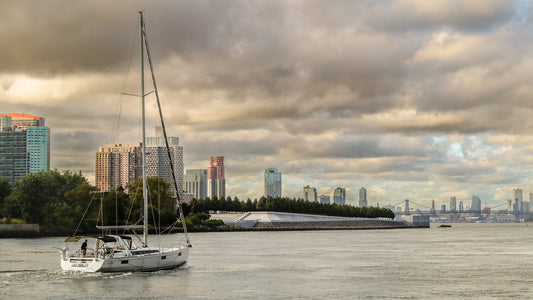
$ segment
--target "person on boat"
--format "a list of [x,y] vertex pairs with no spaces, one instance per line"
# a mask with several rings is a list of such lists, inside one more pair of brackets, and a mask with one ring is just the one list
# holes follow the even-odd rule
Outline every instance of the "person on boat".
[[87,256],[86,255],[87,245],[87,239],[82,243],[81,248],[83,257]]

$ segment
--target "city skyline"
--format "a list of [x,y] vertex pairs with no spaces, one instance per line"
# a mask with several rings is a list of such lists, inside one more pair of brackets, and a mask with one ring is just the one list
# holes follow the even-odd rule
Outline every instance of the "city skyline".
[[[153,58],[169,134],[180,137],[185,170],[205,168],[207,156],[225,156],[226,195],[243,199],[260,197],[264,191],[262,175],[264,169],[272,165],[283,171],[283,196],[300,198],[305,185],[316,187],[318,195],[328,194],[336,186],[346,187],[347,204],[357,203],[358,187],[366,186],[370,205],[393,204],[407,198],[429,205],[433,199],[439,204],[449,204],[450,196],[466,203],[476,194],[483,204],[497,205],[510,199],[514,188],[521,187],[525,195],[533,191],[533,122],[529,117],[533,111],[533,84],[527,79],[533,74],[531,4],[524,1],[427,1],[399,0],[376,3],[372,1],[343,2],[267,1],[192,2],[140,1],[146,13]],[[51,130],[51,168],[82,172],[94,184],[94,152],[107,142],[138,140],[137,99],[120,95],[124,92],[135,94],[137,69],[128,72],[129,58],[137,15],[135,7],[128,1],[68,2],[68,14],[64,13],[65,1],[17,1],[3,3],[0,38],[4,43],[0,65],[0,103],[4,112],[26,113],[45,117]],[[156,115],[148,115],[148,129],[156,125]]]

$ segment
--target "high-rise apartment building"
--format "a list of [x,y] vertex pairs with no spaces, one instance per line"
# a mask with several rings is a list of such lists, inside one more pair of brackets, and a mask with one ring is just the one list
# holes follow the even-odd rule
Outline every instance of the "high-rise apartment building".
[[368,205],[367,196],[367,192],[365,187],[361,187],[359,190],[359,207],[367,207]]
[[193,194],[195,199],[205,199],[207,196],[207,169],[187,169],[184,179],[185,192]]
[[142,156],[141,143],[137,142],[138,143],[106,143],[105,147],[100,147],[95,156],[95,178],[96,186],[100,191],[105,192],[120,187],[125,188],[127,184],[131,183],[137,178],[142,177]]
[[29,172],[34,173],[38,172],[42,170],[47,171],[50,169],[50,128],[43,126],[32,126],[26,128],[27,140],[27,149],[29,161]]
[[14,131],[6,131],[0,132],[0,177],[4,177],[9,179],[10,184],[12,184],[29,174],[29,162],[27,150],[27,137],[25,131],[16,130]]
[[282,175],[277,168],[267,168],[264,172],[264,197],[281,197],[282,193]]
[[308,185],[306,185],[303,189],[303,199],[306,201],[317,202],[317,195],[316,188],[312,187],[311,187]]
[[[96,155],[95,179],[96,185],[100,191],[108,191],[120,187],[125,188],[126,185],[142,177],[142,145],[139,141],[134,143],[106,143],[105,147],[100,147]],[[159,176],[170,184],[172,193],[176,196],[176,192],[173,181],[172,170],[170,166],[169,156],[166,147],[164,136],[157,136],[155,137],[146,137],[146,177],[152,177]],[[179,192],[183,193],[183,149],[179,144],[179,138],[175,137],[168,137],[168,142],[170,150],[170,158],[173,163],[174,173],[177,183]],[[156,132],[160,132],[156,127]]]
[[[166,147],[165,140],[161,130],[156,127],[156,137],[146,137],[146,176],[149,177],[159,176],[169,183],[173,194],[176,195],[173,177],[168,154]],[[169,147],[174,170],[174,175],[176,179],[181,200],[184,187],[183,182],[184,172],[183,151],[183,147],[179,145],[179,137],[167,137]]]
[[207,167],[207,196],[211,198],[217,197],[218,199],[225,198],[225,177],[224,156],[212,156],[210,159],[210,163]]
[[334,191],[333,197],[334,203],[334,204],[341,205],[345,205],[346,203],[346,192],[345,188],[339,187],[337,187]]
[[50,129],[44,125],[46,120],[41,117],[23,114],[8,113],[10,114],[0,114],[0,177],[4,177],[8,178],[11,184],[29,174],[41,171],[50,171]]

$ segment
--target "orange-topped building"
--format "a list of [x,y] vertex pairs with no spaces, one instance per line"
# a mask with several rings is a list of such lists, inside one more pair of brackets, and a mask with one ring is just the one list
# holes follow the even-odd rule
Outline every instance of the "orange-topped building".
[[225,198],[225,177],[224,156],[211,156],[210,163],[207,167],[207,196],[211,198],[217,197],[219,199]]
[[4,114],[0,114],[1,115],[6,115],[10,117],[12,121],[12,125],[18,127],[16,128],[25,129],[31,126],[45,126],[45,118],[21,113],[2,113]]
[[44,125],[46,120],[41,117],[18,113],[0,113],[0,177],[8,178],[11,185],[28,174],[43,171],[49,171],[50,167],[50,129]]

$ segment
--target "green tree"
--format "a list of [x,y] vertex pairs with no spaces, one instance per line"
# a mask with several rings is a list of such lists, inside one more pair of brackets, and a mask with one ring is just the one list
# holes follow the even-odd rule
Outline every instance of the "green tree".
[[21,215],[25,222],[30,223],[39,223],[42,227],[57,228],[75,223],[73,211],[73,207],[66,197],[67,192],[74,190],[81,185],[88,185],[87,181],[81,174],[77,174],[67,171],[62,174],[55,170],[46,172],[42,171],[28,175],[16,182],[12,193],[9,199],[12,213],[17,211],[13,206],[18,206]]
[[[148,204],[163,210],[167,209],[171,210],[175,210],[176,202],[175,198],[173,198],[170,184],[159,176],[147,177],[148,200]],[[128,193],[132,202],[134,215],[141,215],[143,204],[142,178],[137,178],[134,182],[127,185]]]
[[2,216],[3,216],[9,219],[14,218],[22,218],[22,212],[17,200],[13,194],[11,194],[4,199],[4,202],[2,208]]
[[41,172],[30,174],[15,183],[15,187],[13,193],[16,202],[20,208],[22,216],[25,222],[30,223],[43,223],[47,205],[53,201],[54,195],[50,195],[50,190],[48,185],[46,173],[41,171]]
[[129,206],[129,199],[128,195],[123,192],[122,188],[117,190],[112,190],[108,192],[104,193],[102,201],[103,209],[103,217],[102,215],[104,225],[119,225],[126,224],[127,213]]
[[8,178],[3,177],[1,178],[0,179],[0,216],[4,216],[6,215],[4,211],[4,204],[6,199],[11,193],[12,192],[12,188],[9,182]]

